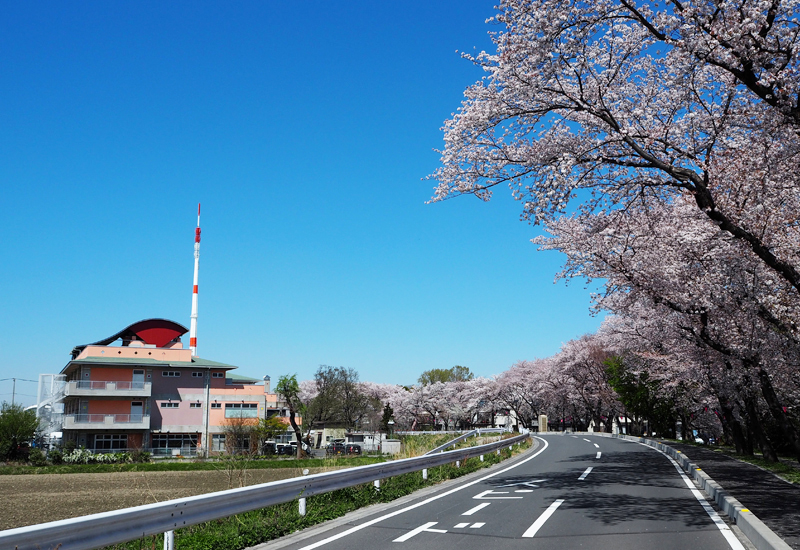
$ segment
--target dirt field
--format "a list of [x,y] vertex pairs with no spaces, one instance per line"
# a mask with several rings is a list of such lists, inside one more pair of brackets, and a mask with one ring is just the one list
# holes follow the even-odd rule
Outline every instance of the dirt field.
[[[165,472],[134,472],[83,474],[0,475],[0,500],[3,504],[0,516],[0,529],[7,529],[106,511],[239,487],[239,475],[221,470],[215,471]],[[247,470],[244,485],[252,485],[301,475],[301,469]],[[311,468],[310,473],[321,472],[322,468]]]

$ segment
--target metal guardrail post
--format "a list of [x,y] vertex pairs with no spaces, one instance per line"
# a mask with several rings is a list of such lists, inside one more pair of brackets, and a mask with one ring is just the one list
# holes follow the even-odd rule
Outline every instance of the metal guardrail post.
[[163,546],[164,550],[174,550],[174,531],[171,530],[164,533],[164,544]]
[[427,468],[426,468],[422,470],[423,481],[428,479],[428,472]]

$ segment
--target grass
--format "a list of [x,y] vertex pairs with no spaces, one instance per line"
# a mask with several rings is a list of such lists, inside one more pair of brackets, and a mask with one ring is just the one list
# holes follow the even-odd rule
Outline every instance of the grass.
[[752,456],[737,454],[733,447],[723,446],[711,446],[705,445],[691,441],[685,441],[671,440],[677,443],[689,444],[701,448],[723,453],[737,460],[757,466],[776,475],[782,479],[794,484],[800,484],[800,465],[795,459],[788,457],[779,457],[780,461],[776,463],[765,460],[762,455],[756,454]]
[[800,465],[794,459],[786,458],[777,463],[768,461],[759,455],[749,456],[736,454],[731,448],[722,448],[721,451],[740,461],[752,464],[770,472],[787,481],[794,484],[800,484]]
[[[37,467],[26,465],[8,465],[0,467],[0,475],[51,474],[136,472],[161,471],[203,471],[218,470],[225,466],[224,461],[210,460],[191,462],[162,462],[115,464],[68,464]],[[301,468],[359,466],[386,461],[383,457],[336,457],[332,458],[310,458],[299,461],[294,459],[254,460],[248,462],[247,469]]]
[[[462,476],[497,463],[529,447],[530,439],[520,447],[514,447],[513,451],[506,448],[498,455],[494,453],[486,454],[482,463],[477,457],[466,461],[458,468],[451,464],[428,469],[428,481],[423,480],[420,471],[382,480],[380,490],[376,490],[371,484],[348,488],[308,498],[306,515],[300,517],[296,501],[212,521],[175,531],[175,547],[181,550],[240,550],[269,541],[316,524],[342,516],[349,512],[375,503],[388,502],[409,494],[419,489]],[[108,550],[163,549],[163,535],[156,535],[113,547]]]

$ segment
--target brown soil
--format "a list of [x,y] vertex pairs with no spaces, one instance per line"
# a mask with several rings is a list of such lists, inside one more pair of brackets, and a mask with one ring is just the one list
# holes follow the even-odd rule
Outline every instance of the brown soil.
[[[0,476],[0,500],[3,504],[0,516],[0,529],[2,530],[168,500],[294,477],[301,475],[301,469],[248,470],[244,472],[228,472],[224,470],[176,472],[135,472],[76,474],[8,475]],[[322,468],[311,468],[310,473],[321,472]]]

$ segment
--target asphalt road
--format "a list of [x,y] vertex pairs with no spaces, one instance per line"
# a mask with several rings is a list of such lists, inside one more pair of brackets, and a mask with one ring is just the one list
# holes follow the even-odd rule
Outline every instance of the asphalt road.
[[551,549],[591,548],[597,550],[701,548],[705,550],[742,549],[742,543],[667,456],[649,447],[625,440],[601,437],[554,434],[536,438],[537,446],[519,459],[437,491],[365,514],[355,520],[337,523],[301,536],[261,547],[272,548],[343,550],[353,548],[442,549],[469,550],[534,548]]

